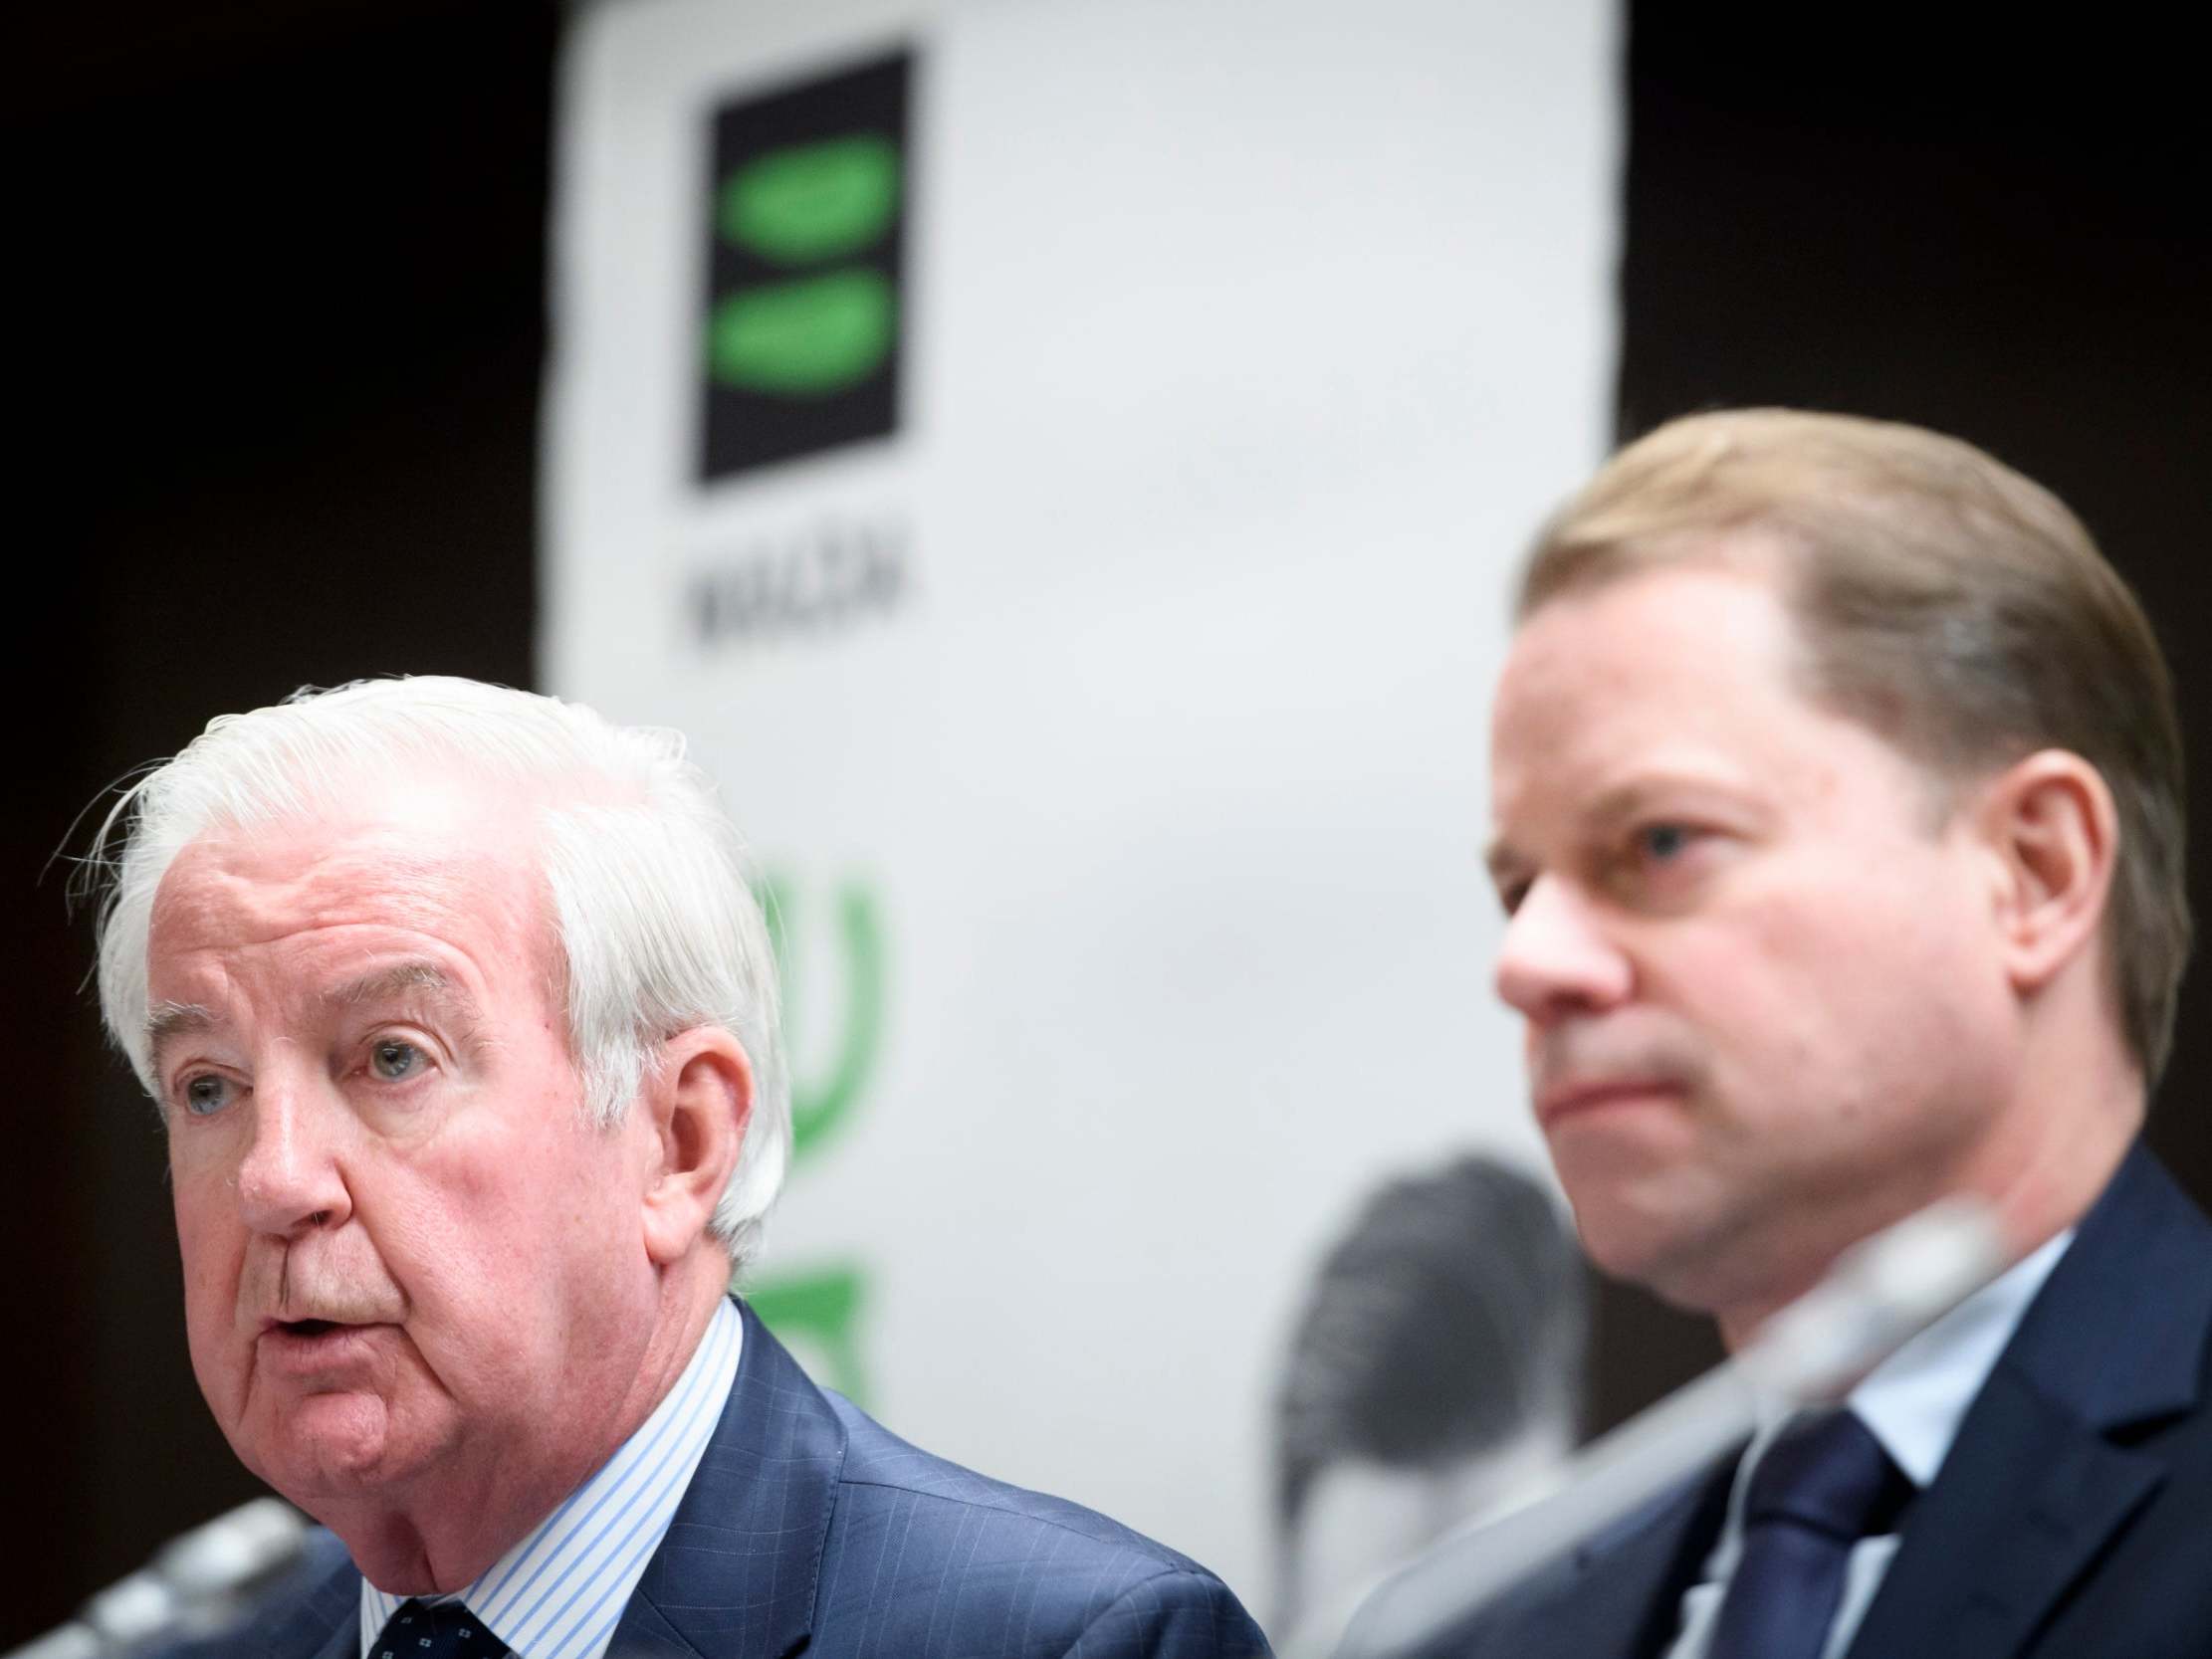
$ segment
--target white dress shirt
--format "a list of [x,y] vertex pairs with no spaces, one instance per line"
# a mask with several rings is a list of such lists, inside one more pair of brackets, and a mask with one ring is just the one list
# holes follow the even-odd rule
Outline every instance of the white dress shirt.
[[[634,1434],[558,1508],[457,1596],[423,1597],[433,1602],[461,1601],[513,1659],[603,1659],[621,1614],[667,1531],[725,1408],[742,1356],[743,1322],[734,1304],[724,1298],[678,1382]],[[405,1598],[381,1591],[363,1578],[359,1610],[361,1650],[366,1659],[376,1659],[375,1639]]]
[[[1921,1490],[1932,1483],[1956,1437],[1961,1422],[2020,1321],[2074,1237],[2070,1229],[2051,1240],[1898,1348],[1852,1391],[1847,1401],[1903,1473]],[[1758,1431],[1737,1467],[1721,1536],[1701,1567],[1700,1578],[1682,1597],[1679,1631],[1665,1659],[1706,1659],[1724,1593],[1743,1550],[1743,1511],[1750,1472],[1791,1413],[1787,1401],[1760,1398]],[[1841,1659],[1872,1601],[1900,1541],[1897,1535],[1860,1540],[1848,1558],[1844,1591],[1823,1651],[1824,1659]]]

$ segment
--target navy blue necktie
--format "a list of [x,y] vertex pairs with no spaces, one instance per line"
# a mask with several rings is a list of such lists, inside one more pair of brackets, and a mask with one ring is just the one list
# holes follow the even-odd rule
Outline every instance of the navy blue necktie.
[[410,1599],[400,1604],[365,1654],[363,1659],[504,1659],[507,1649],[460,1600],[432,1603]]
[[1742,1553],[1725,1591],[1707,1659],[1819,1659],[1841,1600],[1850,1553],[1859,1540],[1892,1531],[1913,1488],[1863,1422],[1847,1409],[1838,1408],[1794,1419],[1769,1445],[1752,1472],[1746,1494]]

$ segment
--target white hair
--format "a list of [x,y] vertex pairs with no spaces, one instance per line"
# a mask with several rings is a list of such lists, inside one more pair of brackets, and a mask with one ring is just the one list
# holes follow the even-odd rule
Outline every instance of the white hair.
[[174,857],[202,834],[344,805],[396,767],[442,766],[469,777],[518,785],[539,796],[541,874],[551,903],[569,1041],[590,1121],[608,1128],[624,1119],[662,1040],[700,1025],[727,1030],[747,1051],[756,1092],[739,1161],[709,1224],[738,1269],[751,1261],[791,1152],[788,1088],[778,1040],[776,977],[768,929],[751,887],[746,851],[707,774],[685,758],[685,739],[675,730],[618,726],[578,704],[452,677],[362,680],[328,691],[305,687],[282,705],[217,719],[177,755],[126,784],[95,837],[80,880],[103,893],[98,925],[100,997],[107,1028],[149,1093],[157,1093],[150,1062],[147,950],[154,896]]

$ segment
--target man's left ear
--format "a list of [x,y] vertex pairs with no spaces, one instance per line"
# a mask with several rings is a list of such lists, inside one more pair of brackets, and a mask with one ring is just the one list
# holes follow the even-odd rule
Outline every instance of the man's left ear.
[[668,1039],[640,1094],[636,1108],[651,1115],[658,1154],[658,1164],[650,1171],[643,1204],[644,1239],[649,1259],[665,1268],[686,1256],[704,1232],[740,1157],[754,1099],[754,1080],[749,1058],[735,1037],[720,1029],[700,1026]]
[[2009,976],[2021,992],[2038,990],[2095,940],[2105,910],[2118,847],[2118,825],[2110,790],[2095,767],[2070,750],[2048,749],[2032,753],[2001,772],[1984,787],[1980,819],[1999,873],[1997,913]]

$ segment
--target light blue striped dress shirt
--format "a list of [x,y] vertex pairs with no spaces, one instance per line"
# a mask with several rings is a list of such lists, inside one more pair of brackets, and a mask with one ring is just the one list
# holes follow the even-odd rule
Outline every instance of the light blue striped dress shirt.
[[[463,1603],[515,1659],[602,1659],[628,1601],[667,1529],[720,1420],[739,1366],[744,1325],[734,1305],[725,1298],[677,1384],[625,1444],[550,1516],[458,1595],[422,1599]],[[405,1598],[385,1593],[363,1579],[360,1611],[361,1650],[373,1659],[373,1641]]]

